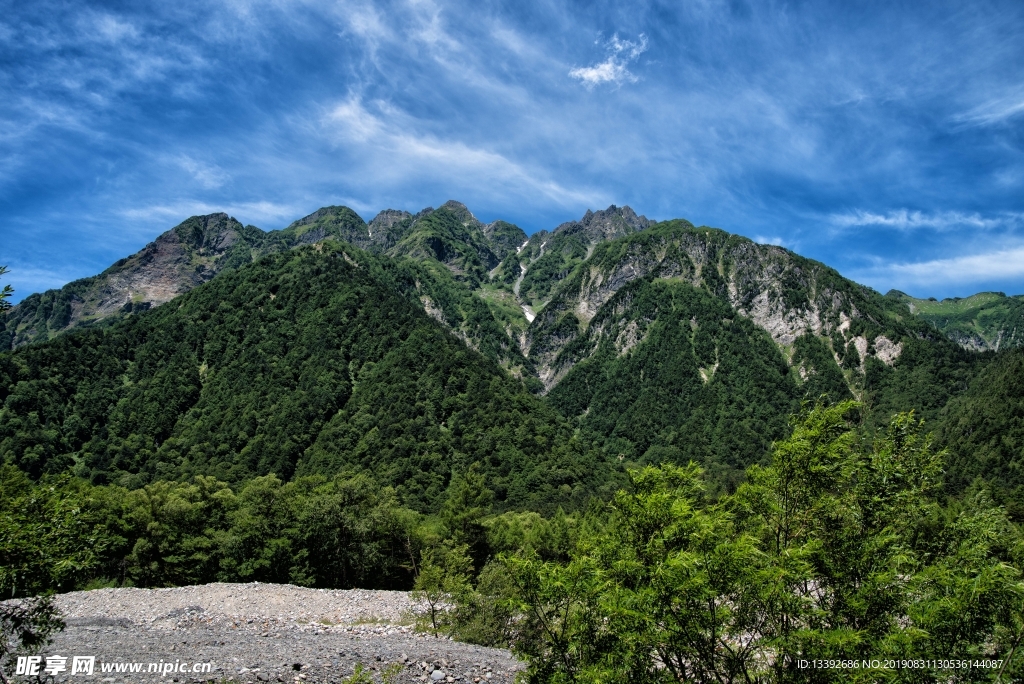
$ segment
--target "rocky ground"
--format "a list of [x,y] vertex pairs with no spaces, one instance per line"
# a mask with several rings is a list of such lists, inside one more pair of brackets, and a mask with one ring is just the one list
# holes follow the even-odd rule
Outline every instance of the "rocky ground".
[[[413,626],[418,605],[404,592],[353,590],[317,590],[284,585],[220,583],[201,586],[149,590],[126,588],[67,593],[56,599],[68,626],[41,654],[67,657],[66,670],[52,678],[59,681],[141,682],[145,681],[180,682],[212,681],[309,683],[347,681],[361,665],[370,678],[356,682],[512,682],[523,666],[506,650],[480,647],[416,633]],[[71,674],[73,656],[95,656],[94,675]],[[117,672],[121,663],[138,663],[140,672]],[[191,672],[195,664],[211,663],[209,672]]]

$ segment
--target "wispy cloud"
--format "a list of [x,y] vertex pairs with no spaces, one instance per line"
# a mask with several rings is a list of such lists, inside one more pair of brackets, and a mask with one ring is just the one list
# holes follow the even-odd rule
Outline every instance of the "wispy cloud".
[[[181,0],[169,3],[36,0],[10,4],[0,24],[0,196],[8,258],[41,268],[72,263],[110,264],[191,214],[222,210],[266,228],[279,227],[325,204],[344,203],[368,214],[387,206],[413,210],[454,197],[481,216],[515,221],[529,231],[546,228],[612,202],[665,218],[682,217],[787,246],[848,272],[869,257],[899,264],[996,249],[979,241],[1024,239],[1024,168],[1017,133],[1024,114],[1024,87],[1017,65],[1024,61],[1024,3],[1002,0],[972,5],[942,0],[925,11],[895,3],[866,7],[830,1],[792,5],[773,2],[595,3],[585,12],[568,0],[513,4],[444,0]],[[594,97],[620,87],[620,97]]]
[[184,200],[171,203],[129,207],[118,212],[121,217],[135,221],[151,222],[160,226],[154,226],[149,231],[155,237],[156,233],[168,229],[190,216],[224,212],[235,217],[241,222],[267,225],[297,219],[308,207],[296,204],[281,204],[265,201],[217,204],[195,200]]
[[1002,122],[1024,114],[1024,87],[1010,94],[990,100],[959,115],[953,119],[959,124],[968,126],[975,125],[989,125]]
[[604,61],[585,67],[577,67],[569,70],[569,76],[580,81],[588,88],[592,88],[603,83],[609,83],[620,84],[624,82],[636,82],[639,78],[628,70],[628,65],[633,62],[644,52],[648,49],[648,39],[646,35],[641,33],[636,42],[619,38],[617,34],[613,35],[611,39],[605,42],[599,39],[596,44],[603,44],[608,53],[607,57]]
[[213,189],[221,186],[230,179],[230,175],[217,165],[198,160],[188,155],[180,155],[175,161],[181,168],[187,172],[203,187],[207,189]]
[[985,284],[1001,283],[1014,284],[1019,288],[1024,284],[1024,246],[1008,246],[1002,249],[982,253],[917,262],[882,262],[853,274],[855,278],[883,289],[893,288],[924,291],[939,290],[948,291],[959,286],[970,288]]
[[[364,104],[357,96],[351,96],[326,113],[323,123],[337,142],[358,146],[360,152],[368,156],[370,163],[359,174],[369,173],[392,184],[400,177],[432,176],[438,169],[443,169],[451,185],[474,184],[480,187],[501,187],[505,193],[513,192],[566,206],[577,206],[599,202],[602,196],[589,190],[568,187],[545,176],[543,172],[529,168],[495,151],[427,133],[417,132],[418,122],[408,114],[385,102],[380,101]],[[387,160],[385,164],[375,163],[376,159]]]
[[987,216],[974,212],[946,211],[942,212],[924,212],[916,210],[900,209],[884,213],[859,210],[853,212],[832,214],[828,216],[828,221],[833,225],[841,228],[864,227],[880,227],[906,231],[921,229],[951,230],[964,228],[991,229],[1024,222],[1024,214],[1016,213],[1009,213]]
[[16,304],[31,294],[61,287],[71,281],[94,274],[103,266],[84,263],[69,264],[62,268],[53,269],[36,267],[22,260],[18,260],[4,264],[10,267],[9,273],[3,276],[0,286],[10,284],[14,291],[11,302]]

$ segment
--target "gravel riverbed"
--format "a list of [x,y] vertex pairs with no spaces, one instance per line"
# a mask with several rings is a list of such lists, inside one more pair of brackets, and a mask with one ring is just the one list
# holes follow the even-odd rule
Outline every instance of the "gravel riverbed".
[[[141,682],[145,681],[180,682],[219,681],[307,683],[343,681],[361,664],[378,683],[389,670],[392,682],[436,682],[511,683],[523,666],[507,650],[481,647],[416,633],[412,626],[420,606],[406,592],[357,590],[318,590],[287,585],[218,583],[206,585],[165,589],[117,588],[64,594],[55,598],[68,626],[43,651],[42,670],[53,656],[66,657],[65,670],[46,678],[59,681]],[[95,657],[94,675],[72,674],[74,656]],[[139,671],[117,671],[133,664]]]

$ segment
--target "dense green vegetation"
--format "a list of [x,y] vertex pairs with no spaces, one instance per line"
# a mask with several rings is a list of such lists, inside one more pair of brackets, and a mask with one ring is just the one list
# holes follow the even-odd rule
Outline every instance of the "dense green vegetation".
[[498,265],[499,259],[490,248],[482,230],[476,225],[463,223],[455,212],[443,206],[419,219],[412,230],[388,253],[419,259],[432,259],[444,264],[450,269],[458,280],[465,282],[473,289],[489,280],[489,271]]
[[[970,316],[972,326],[1007,320],[1017,300],[994,296],[941,304],[878,294],[815,262],[712,229],[672,220],[641,231],[613,211],[529,240],[511,223],[481,224],[458,202],[412,215],[393,211],[369,226],[346,207],[327,207],[273,234],[241,226],[224,215],[191,218],[172,231],[188,265],[210,282],[156,309],[132,301],[121,317],[0,356],[0,596],[110,585],[163,586],[220,580],[286,582],[319,587],[416,588],[432,607],[422,627],[480,643],[511,645],[530,662],[532,682],[777,681],[945,681],[940,672],[800,672],[800,658],[1005,657],[1005,677],[1020,674],[1024,635],[1021,522],[1024,518],[1024,351],[971,353],[944,337],[927,316]],[[6,319],[6,335],[59,332],[101,278],[40,295]],[[777,343],[744,312],[768,303],[808,324]],[[527,327],[519,303],[547,303],[535,325]],[[118,273],[153,256],[145,250],[110,269]],[[522,264],[529,265],[519,298],[512,292]],[[932,430],[944,452],[934,450],[925,435]]]
[[489,281],[489,270],[526,241],[524,232],[516,226],[500,220],[485,226],[475,219],[465,206],[451,200],[436,211],[429,208],[415,215],[387,210],[370,225],[347,206],[326,206],[281,230],[265,232],[254,226],[244,226],[224,213],[190,217],[132,256],[119,260],[99,275],[75,281],[60,289],[29,295],[2,322],[0,329],[0,350],[50,339],[72,329],[107,325],[150,308],[155,303],[145,299],[147,288],[156,283],[161,293],[169,287],[181,293],[226,272],[266,256],[326,240],[343,241],[376,254],[405,255],[436,265],[443,264],[455,278],[466,283],[471,289]]
[[[346,207],[326,207],[280,231],[266,233],[219,215],[191,218],[172,231],[192,262],[221,273],[201,294],[185,296],[175,310],[130,313],[140,320],[1,358],[0,456],[35,475],[72,468],[81,476],[135,486],[155,478],[209,474],[234,484],[271,471],[284,478],[348,467],[384,468],[407,502],[423,511],[433,506],[451,467],[479,460],[508,479],[494,481],[499,500],[548,499],[568,486],[577,504],[609,477],[602,460],[684,463],[696,458],[716,480],[732,488],[787,430],[784,417],[801,398],[858,399],[866,404],[865,429],[882,426],[893,413],[912,408],[937,430],[950,399],[962,395],[991,357],[965,352],[911,313],[905,301],[852,284],[829,268],[781,250],[762,250],[744,238],[676,219],[638,231],[613,210],[534,236],[518,255],[522,230],[503,222],[481,225],[463,205],[451,202],[415,215],[390,211],[371,228]],[[790,309],[818,306],[832,332],[825,337],[807,331],[781,351],[745,317],[735,315],[723,273],[738,277],[740,307],[766,285],[748,286],[744,279],[771,275],[766,284]],[[487,383],[451,371],[475,356],[416,313],[419,307],[534,393],[542,392],[537,363],[549,352],[559,370],[547,401],[521,405],[510,399],[517,383],[497,372]],[[372,250],[354,257],[371,281],[354,291],[343,268],[306,282],[309,269],[289,254],[298,245],[340,237]],[[457,432],[422,399],[426,388],[458,378],[466,385],[446,385],[466,402],[450,416],[488,428],[482,441]],[[32,324],[45,333],[68,317],[75,286],[39,296]],[[588,322],[577,318],[577,300],[596,274],[618,291]],[[529,265],[522,300],[552,299],[530,330],[509,285],[521,262]],[[958,442],[952,445],[956,482],[980,474]],[[289,268],[287,298],[263,302],[261,294]],[[883,337],[902,351],[889,365],[875,356],[874,343]],[[858,313],[841,327],[829,300]],[[8,319],[8,329],[26,325],[28,305]],[[520,336],[533,337],[529,359],[520,351]],[[548,485],[540,477],[549,464],[558,464]],[[246,260],[268,252],[267,262],[246,266]],[[648,273],[643,279],[622,280],[638,268]],[[336,321],[357,322],[340,334]],[[700,253],[716,268],[696,266]],[[146,250],[126,261],[145,262]],[[432,361],[417,351],[433,348]],[[599,241],[608,232],[620,239]]]
[[961,492],[977,478],[987,480],[1005,498],[1012,514],[1024,521],[1024,350],[1014,349],[1002,353],[980,372],[963,395],[952,400],[946,409],[941,425],[940,440],[950,453],[948,485],[952,492]]
[[517,226],[504,221],[498,220],[484,227],[483,231],[492,251],[498,260],[504,260],[507,256],[516,254],[519,249],[528,240],[525,232]]
[[[152,302],[140,300],[138,290],[145,281],[159,281],[163,287],[172,286],[184,291],[205,282],[219,273],[251,262],[255,255],[284,248],[284,242],[252,226],[245,226],[224,214],[191,217],[132,256],[120,259],[100,274],[74,281],[60,289],[29,295],[4,318],[0,338],[0,349],[48,340],[69,329],[102,326],[149,309]],[[110,286],[113,281],[120,281],[120,292]]]
[[[553,288],[588,256],[588,245],[585,235],[577,234],[555,233],[541,237],[536,236],[518,256],[519,261],[526,264],[529,268],[521,283],[519,292],[522,299],[534,305],[538,305],[551,296]],[[508,269],[514,276],[518,277],[517,269]]]
[[[538,365],[545,356],[555,378],[548,399],[609,453],[640,462],[699,462],[716,478],[735,486],[745,467],[764,458],[772,441],[783,438],[788,430],[784,418],[802,399],[838,401],[855,397],[865,403],[865,430],[883,426],[895,412],[914,409],[933,431],[942,420],[941,412],[951,398],[961,395],[990,357],[965,351],[910,314],[907,305],[846,280],[833,270],[783,250],[763,250],[744,238],[677,219],[596,246],[591,256],[565,277],[531,329],[530,355]],[[755,308],[754,297],[765,291],[791,311],[817,309],[831,333],[798,332],[792,346],[780,348],[747,318],[736,314],[731,297],[742,307]],[[593,291],[626,277],[634,278],[620,285],[588,322],[580,319],[580,300]],[[888,364],[876,356],[875,341],[901,350]],[[724,274],[731,274],[739,288],[730,296]],[[856,311],[858,315],[843,322],[842,311]]]
[[[775,443],[768,464],[749,468],[747,481],[733,495],[712,495],[697,464],[649,466],[630,472],[629,483],[607,503],[595,501],[576,514],[493,513],[493,495],[479,465],[454,476],[437,514],[426,516],[401,506],[395,491],[364,474],[300,477],[287,484],[272,476],[256,478],[237,488],[203,475],[184,482],[157,481],[135,490],[90,483],[61,474],[33,482],[11,465],[0,469],[0,593],[28,597],[43,590],[120,585],[155,587],[220,580],[286,582],[315,587],[417,588],[432,608],[423,617],[422,628],[480,644],[510,646],[528,662],[528,682],[653,682],[702,681],[778,682],[973,681],[1020,677],[1024,659],[1019,648],[1024,627],[1024,540],[1019,529],[981,488],[953,502],[941,498],[943,453],[935,451],[913,415],[901,414],[870,440],[857,429],[859,405],[847,402],[804,409],[788,438]],[[996,660],[994,667],[966,670],[853,668],[801,670],[800,660],[946,659]]]
[[894,297],[907,304],[915,315],[930,323],[948,337],[968,348],[997,350],[1021,346],[1024,342],[1024,295],[1009,297],[1000,292],[983,292],[964,298],[955,297],[941,300],[915,298],[897,291],[892,291],[887,296]]
[[548,395],[552,404],[583,427],[584,433],[602,444],[608,453],[644,463],[685,463],[694,459],[721,478],[735,485],[745,467],[763,458],[772,442],[787,434],[786,416],[798,406],[799,391],[787,364],[767,334],[734,312],[726,303],[686,283],[647,279],[634,281],[619,290],[591,322],[587,332],[564,350],[561,360],[571,356],[580,360]]
[[416,536],[418,515],[399,506],[394,491],[363,476],[307,477],[284,483],[273,475],[253,479],[237,491],[211,477],[201,476],[182,483],[159,481],[131,491],[115,485],[97,486],[66,476],[47,477],[36,486],[12,466],[3,466],[0,478],[3,507],[0,536],[5,563],[0,576],[0,590],[7,596],[30,596],[49,589],[68,590],[105,583],[141,586],[170,586],[220,581],[258,581],[292,583],[309,586],[396,588],[411,585],[412,566],[424,536]]
[[487,485],[479,464],[456,474],[442,495],[442,505],[435,515],[424,515],[401,505],[395,490],[364,473],[298,477],[287,483],[272,475],[254,478],[235,488],[210,476],[197,476],[185,481],[155,481],[133,491],[117,485],[95,485],[69,475],[47,475],[35,483],[12,465],[0,465],[0,597],[31,597],[49,590],[67,591],[98,586],[164,587],[220,581],[291,583],[311,587],[411,589],[422,557],[445,543],[466,550],[469,573],[476,573],[495,554],[528,548],[550,559],[567,546],[574,519],[558,510],[548,519],[536,513],[493,513],[494,493]]
[[500,268],[499,278],[509,286],[520,276],[520,264],[528,269],[522,281],[519,293],[524,302],[538,310],[553,295],[561,283],[573,273],[591,254],[596,247],[610,240],[635,233],[653,224],[645,218],[637,216],[628,206],[620,208],[613,205],[604,211],[593,212],[588,210],[581,220],[564,223],[552,232],[541,231],[533,235],[518,255],[506,257]]
[[[395,486],[404,504],[423,510],[436,506],[452,471],[481,461],[501,505],[551,507],[554,501],[583,501],[607,483],[609,468],[577,438],[568,424],[490,359],[472,350],[426,314],[415,298],[417,286],[429,281],[439,302],[446,302],[444,279],[432,279],[415,263],[376,258],[365,252],[328,243],[269,256],[259,263],[229,272],[167,305],[104,329],[86,331],[0,355],[0,458],[37,477],[70,469],[95,483],[116,482],[134,489],[152,480],[207,475],[235,484],[260,475],[332,474],[344,468],[368,469]],[[466,300],[451,296],[451,309]]]
[[[847,402],[803,411],[791,436],[775,445],[769,464],[750,468],[747,481],[733,496],[709,497],[697,465],[649,467],[631,472],[631,485],[605,507],[592,509],[573,529],[568,557],[544,558],[530,549],[503,555],[480,573],[474,588],[468,575],[458,571],[459,549],[446,549],[436,573],[456,604],[433,620],[447,632],[478,643],[508,643],[529,662],[529,682],[879,682],[1010,681],[1024,671],[1021,643],[1024,632],[1024,547],[1021,532],[982,491],[946,506],[939,500],[942,454],[933,449],[912,414],[900,414],[874,439],[864,440],[857,429],[857,404]],[[970,659],[973,667],[956,669],[933,665],[885,667],[885,660]],[[812,660],[848,661],[834,670],[800,664]]]

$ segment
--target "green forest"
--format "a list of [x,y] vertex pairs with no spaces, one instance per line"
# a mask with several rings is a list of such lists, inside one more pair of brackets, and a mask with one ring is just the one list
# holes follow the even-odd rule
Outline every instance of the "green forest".
[[[410,263],[387,261],[387,270],[372,255],[350,248],[323,244],[267,257],[257,265],[227,273],[170,304],[109,327],[82,331],[0,356],[0,458],[33,476],[70,471],[94,484],[115,483],[134,489],[153,479],[180,479],[205,474],[236,485],[256,476],[274,474],[284,479],[351,468],[367,470],[396,488],[403,503],[419,510],[435,509],[451,472],[481,462],[502,504],[548,509],[556,502],[582,502],[609,483],[608,468],[596,462],[603,457],[577,438],[568,422],[501,369],[494,359],[469,349],[403,292],[423,274]],[[459,300],[439,293],[438,301]]]
[[[364,474],[300,476],[286,483],[274,476],[257,477],[236,488],[207,475],[183,482],[157,481],[138,489],[92,484],[69,475],[46,475],[35,483],[10,464],[0,468],[0,590],[9,596],[119,585],[154,587],[221,581],[287,582],[310,587],[415,588],[435,607],[420,623],[423,629],[473,643],[509,647],[528,663],[528,682],[655,682],[1010,681],[1024,673],[1020,647],[1024,630],[1024,538],[1019,527],[981,486],[953,499],[943,494],[943,452],[936,449],[914,414],[897,414],[886,427],[865,438],[860,404],[847,401],[804,406],[791,420],[791,434],[773,445],[768,462],[747,468],[745,481],[731,495],[713,492],[700,466],[650,465],[630,470],[621,489],[572,513],[495,512],[493,492],[478,463],[453,476],[437,511],[428,516],[401,505],[395,491]],[[940,657],[971,661],[973,667],[803,669],[805,660],[922,661]]]

